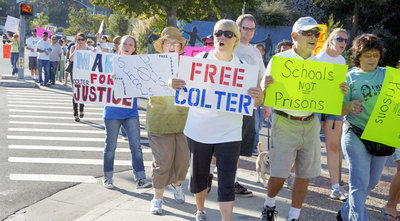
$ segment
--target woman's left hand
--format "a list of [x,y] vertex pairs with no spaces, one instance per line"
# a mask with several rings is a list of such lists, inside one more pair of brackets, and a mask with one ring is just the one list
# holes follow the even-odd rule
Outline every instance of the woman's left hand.
[[186,82],[184,80],[177,78],[174,77],[174,78],[169,79],[168,84],[171,87],[175,90],[179,90],[185,87],[186,86]]
[[249,88],[248,93],[249,96],[250,94],[250,97],[256,100],[260,99],[262,95],[262,91],[261,88],[257,87],[252,87],[254,88]]
[[341,88],[343,94],[346,95],[348,90],[348,84],[345,82],[344,82],[340,84],[340,88]]

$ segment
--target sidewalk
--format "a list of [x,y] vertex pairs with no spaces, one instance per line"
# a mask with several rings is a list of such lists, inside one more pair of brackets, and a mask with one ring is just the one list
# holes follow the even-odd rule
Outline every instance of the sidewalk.
[[[115,189],[111,190],[103,188],[100,177],[97,184],[80,184],[59,192],[20,211],[5,220],[9,221],[30,220],[55,220],[59,221],[76,220],[82,221],[93,220],[139,220],[154,221],[163,220],[167,221],[178,220],[194,220],[194,214],[196,210],[194,197],[187,189],[188,179],[182,184],[185,186],[186,204],[175,204],[172,192],[167,188],[165,194],[162,216],[151,215],[149,211],[150,203],[153,196],[153,189],[136,189],[132,176],[132,170],[114,174],[114,181]],[[344,203],[342,202],[328,199],[329,191],[329,181],[326,169],[326,153],[324,147],[322,161],[323,167],[322,176],[310,180],[310,187],[301,213],[300,220],[321,220],[326,221],[335,220],[336,213]],[[241,161],[238,177],[239,182],[253,192],[254,196],[250,198],[236,198],[233,216],[233,220],[259,220],[266,192],[261,183],[256,182],[257,176],[254,170],[255,157],[243,157]],[[379,211],[384,205],[387,198],[388,186],[395,168],[390,158],[388,162],[389,167],[385,168],[381,183],[374,190],[367,200],[368,213],[371,220],[383,220]],[[217,186],[216,175],[214,179],[212,189],[207,198],[206,205],[207,217],[209,221],[220,220],[219,210],[217,200]],[[284,187],[277,198],[278,221],[286,220],[290,205],[291,191]],[[344,168],[343,180],[348,180],[347,168]],[[151,178],[151,173],[146,175]]]

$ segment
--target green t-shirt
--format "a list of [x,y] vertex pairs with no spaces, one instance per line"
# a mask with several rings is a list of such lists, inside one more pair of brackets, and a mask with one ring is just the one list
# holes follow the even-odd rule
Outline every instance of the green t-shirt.
[[351,112],[344,118],[350,122],[350,123],[362,129],[364,129],[367,123],[372,112],[380,92],[385,76],[386,68],[381,67],[377,67],[375,71],[369,72],[362,72],[361,69],[357,68],[350,69],[347,74],[346,81],[348,83],[349,87],[348,93],[344,97],[344,103],[346,103],[355,100],[359,100],[364,99],[364,102],[362,102],[364,109],[360,114],[355,114]]
[[146,118],[146,128],[148,133],[163,134],[182,133],[185,126],[186,121],[188,112],[188,107],[174,106],[174,97],[168,96],[164,97],[150,97],[147,105]]

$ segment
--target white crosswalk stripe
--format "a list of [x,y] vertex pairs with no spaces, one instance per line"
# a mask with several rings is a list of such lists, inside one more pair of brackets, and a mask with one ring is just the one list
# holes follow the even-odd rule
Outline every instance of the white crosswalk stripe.
[[[6,88],[7,97],[6,102],[8,110],[8,123],[6,137],[9,149],[11,153],[8,157],[9,164],[27,164],[31,165],[9,173],[9,179],[15,182],[24,182],[29,181],[50,182],[95,183],[99,181],[90,171],[99,171],[99,166],[103,165],[102,152],[104,152],[105,136],[105,131],[103,115],[104,107],[89,105],[85,105],[85,117],[78,123],[74,121],[72,109],[72,92],[58,91],[50,89],[34,89]],[[131,156],[128,142],[119,136],[117,143],[114,165],[126,169],[132,167]],[[139,120],[141,125],[140,142],[143,146],[142,150],[146,171],[152,166],[151,155],[151,149],[147,147],[149,142],[147,138],[148,134],[144,127],[146,112],[139,109]],[[49,165],[72,165],[64,168],[76,167],[81,169],[65,172],[60,171]],[[141,98],[142,106],[145,101]],[[31,171],[29,167],[36,168]]]

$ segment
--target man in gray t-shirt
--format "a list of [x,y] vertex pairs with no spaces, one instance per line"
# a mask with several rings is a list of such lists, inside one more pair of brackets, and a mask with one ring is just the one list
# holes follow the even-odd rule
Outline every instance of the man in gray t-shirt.
[[54,34],[51,38],[51,51],[49,56],[50,64],[50,80],[51,84],[55,85],[55,79],[57,71],[57,68],[60,63],[61,59],[62,51],[61,47],[57,42],[57,38]]

